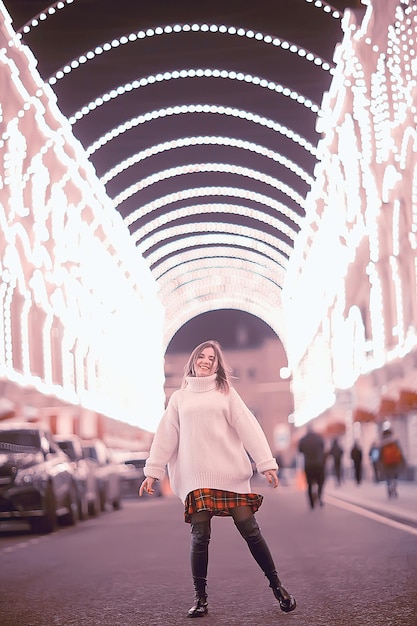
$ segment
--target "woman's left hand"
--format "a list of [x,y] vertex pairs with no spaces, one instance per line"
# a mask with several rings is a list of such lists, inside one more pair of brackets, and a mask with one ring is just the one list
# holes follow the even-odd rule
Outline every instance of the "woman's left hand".
[[279,483],[277,473],[275,470],[268,470],[262,473],[267,479],[269,484],[270,484],[275,488],[277,488]]

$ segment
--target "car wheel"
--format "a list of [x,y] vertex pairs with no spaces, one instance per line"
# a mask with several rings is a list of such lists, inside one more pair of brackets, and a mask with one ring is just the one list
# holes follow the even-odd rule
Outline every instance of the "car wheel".
[[97,492],[94,500],[90,502],[89,503],[88,505],[89,515],[95,517],[101,512],[101,502],[99,493]]
[[70,526],[77,524],[79,518],[78,515],[78,507],[76,491],[75,485],[72,483],[68,491],[67,498],[67,506],[68,512],[62,516],[60,521],[65,525]]
[[119,510],[121,508],[121,504],[120,497],[114,500],[113,499],[112,505],[114,510]]
[[106,507],[106,493],[104,488],[102,491],[101,489],[99,494],[100,504],[100,510],[104,512]]
[[33,518],[30,521],[30,525],[33,532],[41,534],[52,533],[56,527],[56,501],[52,485],[49,483],[46,490],[45,499],[44,516]]
[[85,497],[81,497],[78,501],[78,515],[80,520],[84,520],[88,518],[89,514],[89,504],[86,498]]

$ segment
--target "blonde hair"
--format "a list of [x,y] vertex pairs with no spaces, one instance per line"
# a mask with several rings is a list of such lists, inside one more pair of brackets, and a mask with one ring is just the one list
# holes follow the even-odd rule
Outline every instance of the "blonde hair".
[[221,346],[216,340],[208,340],[198,345],[192,352],[184,368],[184,374],[181,387],[183,388],[187,386],[186,376],[196,377],[195,368],[195,364],[199,354],[205,349],[209,347],[213,349],[217,363],[216,380],[217,388],[224,393],[228,393],[231,386],[230,377],[230,368],[226,365]]

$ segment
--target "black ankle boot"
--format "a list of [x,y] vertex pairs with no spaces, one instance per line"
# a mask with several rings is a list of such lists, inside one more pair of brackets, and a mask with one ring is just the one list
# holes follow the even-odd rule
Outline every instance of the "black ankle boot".
[[188,613],[188,617],[192,618],[201,617],[208,613],[208,609],[207,594],[196,594],[194,605],[189,609]]
[[234,522],[242,536],[246,541],[253,556],[269,581],[275,597],[279,602],[281,610],[285,612],[293,611],[296,607],[296,603],[295,598],[288,593],[282,586],[275,568],[274,562],[268,547],[262,536],[254,515],[249,518],[240,522]]
[[191,550],[191,566],[193,577],[193,583],[195,591],[195,600],[193,605],[189,610],[187,615],[191,618],[202,617],[208,613],[208,608],[206,588],[207,580],[208,554],[208,547],[210,539],[210,520],[200,522],[192,523],[191,530],[192,537]]
[[280,581],[277,576],[269,576],[270,582],[270,586],[276,599],[277,599],[280,605],[281,610],[285,612],[289,612],[293,611],[296,607],[296,601],[294,597],[288,593],[286,589],[282,586]]

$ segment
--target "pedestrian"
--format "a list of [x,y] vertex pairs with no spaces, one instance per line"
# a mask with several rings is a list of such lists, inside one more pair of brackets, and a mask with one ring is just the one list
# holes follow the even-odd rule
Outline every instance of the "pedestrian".
[[377,483],[380,481],[380,475],[379,458],[380,454],[378,442],[374,441],[371,445],[369,452],[369,457],[371,461],[372,466],[374,475],[374,482]]
[[355,441],[350,454],[351,458],[353,462],[354,470],[354,474],[355,480],[358,485],[361,483],[362,477],[362,462],[363,454],[358,442]]
[[[324,440],[322,436],[314,431],[310,423],[307,427],[307,433],[300,439],[298,449],[304,456],[304,466],[307,483],[307,494],[311,509],[314,509],[316,498],[321,506],[323,506],[322,494],[325,480],[325,466],[326,460]],[[314,492],[314,486],[317,486],[317,493]]]
[[333,469],[336,481],[336,485],[340,486],[342,481],[342,459],[344,451],[340,445],[337,437],[335,437],[332,442],[332,444],[329,451],[329,455],[333,457]]
[[208,613],[207,591],[208,551],[212,516],[231,516],[238,531],[246,542],[253,557],[266,576],[282,611],[291,612],[296,608],[295,598],[286,591],[279,578],[272,555],[256,521],[255,513],[262,504],[263,496],[251,492],[250,481],[253,473],[249,454],[256,464],[257,470],[274,487],[278,487],[277,466],[262,428],[231,384],[221,347],[217,341],[210,340],[202,343],[193,350],[187,362],[181,387],[173,393],[157,429],[144,470],[145,478],[138,492],[152,494],[154,481],[162,479],[167,465],[172,490],[185,504],[184,518],[191,526],[191,569],[195,593],[195,602],[188,612],[188,618],[202,617]]
[[282,485],[288,486],[288,482],[286,476],[284,472],[284,461],[280,453],[276,453],[275,455],[275,459],[278,466],[278,473],[279,483]]
[[386,481],[388,498],[398,497],[397,488],[398,476],[405,466],[405,460],[398,440],[394,437],[393,432],[388,426],[383,429],[379,445],[380,457],[380,466],[382,477],[382,479]]

